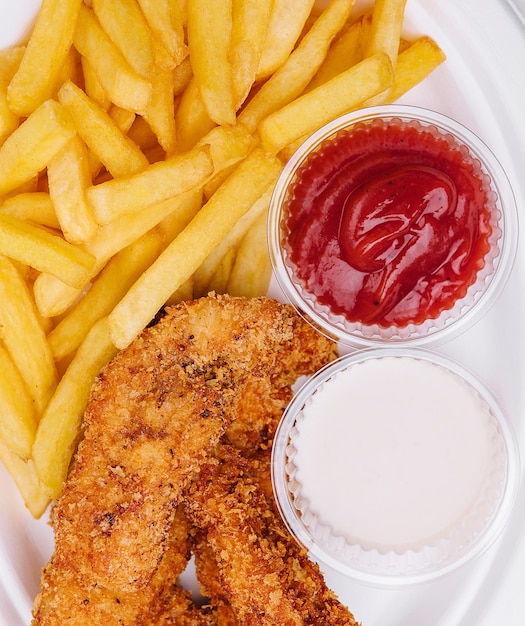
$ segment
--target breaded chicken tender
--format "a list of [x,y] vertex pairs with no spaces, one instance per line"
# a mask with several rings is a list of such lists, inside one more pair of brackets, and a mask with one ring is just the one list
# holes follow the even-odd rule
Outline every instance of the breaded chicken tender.
[[[84,435],[62,495],[52,510],[56,549],[42,574],[41,592],[35,601],[33,625],[194,624],[216,624],[216,609],[195,606],[177,581],[189,557],[191,532],[181,507],[186,492],[209,464],[222,438],[257,463],[258,453],[268,455],[273,431],[291,392],[290,386],[301,374],[311,374],[335,356],[335,345],[317,332],[289,307],[269,298],[250,299],[212,296],[174,306],[104,368],[96,381],[85,414]],[[259,404],[268,402],[270,409],[261,412]]]
[[[230,445],[217,445],[216,456],[202,467],[197,478],[190,485],[185,496],[186,510],[195,525],[204,530],[211,552],[201,554],[197,567],[203,569],[202,578],[204,586],[210,594],[219,594],[216,603],[228,609],[229,614],[234,613],[238,625],[279,626],[358,626],[353,616],[327,587],[319,567],[310,561],[305,550],[298,545],[272,507],[268,506],[267,499],[251,473],[251,463]],[[225,621],[225,626],[236,622]]]

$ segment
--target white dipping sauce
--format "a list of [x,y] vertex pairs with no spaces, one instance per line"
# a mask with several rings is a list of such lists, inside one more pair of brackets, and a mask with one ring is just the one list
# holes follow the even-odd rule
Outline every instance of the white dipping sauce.
[[296,424],[297,434],[292,442],[296,451],[292,461],[297,470],[295,480],[301,485],[300,497],[308,502],[307,508],[338,535],[365,548],[376,548],[381,551],[415,549],[434,543],[444,536],[470,512],[486,480],[494,431],[488,406],[466,382],[446,368],[421,359],[387,356],[368,360],[339,372],[324,383],[306,403]]

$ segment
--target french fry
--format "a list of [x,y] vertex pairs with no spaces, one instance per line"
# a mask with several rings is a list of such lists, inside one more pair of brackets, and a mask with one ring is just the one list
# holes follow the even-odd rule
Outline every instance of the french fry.
[[189,57],[187,57],[178,65],[177,65],[173,71],[174,73],[174,95],[179,96],[183,93],[189,84],[193,74]]
[[34,178],[45,168],[52,157],[56,155],[75,134],[76,130],[69,116],[60,104],[52,100],[48,100],[38,107],[4,142],[0,150],[0,195],[6,194]]
[[446,60],[446,55],[436,42],[429,37],[423,36],[417,40],[398,56],[394,82],[391,90],[389,94],[389,101],[394,102],[408,91],[421,82],[435,69]]
[[86,198],[85,191],[91,183],[91,174],[87,149],[80,137],[76,134],[59,153],[52,158],[47,167],[49,193],[65,239],[71,243],[82,243],[91,240],[98,227]]
[[197,143],[197,147],[201,147],[208,146],[215,174],[220,172],[224,169],[239,162],[246,157],[254,146],[254,140],[252,135],[246,131],[247,130],[239,125],[234,127],[224,126],[216,127],[209,132]]
[[194,282],[194,291],[196,296],[202,296],[209,292],[212,288],[212,281],[219,265],[230,249],[237,248],[243,238],[258,220],[260,216],[267,213],[273,191],[273,187],[271,184],[254,203],[251,207],[236,223],[227,234],[208,256],[196,271],[193,276]]
[[108,113],[119,129],[126,135],[128,134],[130,129],[133,125],[137,117],[135,113],[131,111],[122,108],[115,105],[110,105]]
[[24,55],[26,48],[24,45],[19,45],[0,50],[0,82],[4,83],[7,85],[11,82],[20,65],[22,59]]
[[40,518],[46,510],[51,500],[43,490],[32,459],[24,460],[7,448],[4,442],[0,438],[0,459],[13,479],[24,502],[31,515],[36,519]]
[[55,360],[59,361],[76,350],[80,345],[91,327],[101,318],[109,314],[114,307],[138,278],[151,264],[161,251],[162,245],[162,238],[159,232],[151,231],[113,257],[99,274],[87,294],[82,298],[78,302],[48,335],[47,339]]
[[151,75],[155,58],[152,33],[136,0],[93,0],[92,4],[94,13],[103,29],[133,69],[139,74],[147,78]]
[[261,213],[255,223],[246,233],[240,244],[227,286],[227,291],[231,296],[255,297],[262,293],[267,293],[272,275],[272,267],[266,243],[267,237],[267,213]]
[[166,245],[172,241],[191,221],[202,207],[203,199],[203,193],[201,189],[197,189],[186,193],[183,197],[184,201],[179,206],[177,210],[171,212],[159,222],[158,227],[159,232],[162,233],[163,238]]
[[68,112],[73,120],[78,133],[90,149],[105,166],[114,178],[129,175],[145,169],[149,164],[147,159],[137,145],[124,134],[110,116],[98,105],[86,96],[84,92],[70,81],[62,86],[58,95],[60,103]]
[[128,213],[137,212],[146,207],[161,201],[180,194],[202,185],[213,172],[213,166],[208,145],[191,150],[183,155],[176,155],[162,162],[153,164],[143,171],[133,176],[128,176],[113,180],[91,187],[87,190],[87,197],[93,208],[95,217],[100,224],[106,224]]
[[362,15],[345,30],[331,45],[321,66],[313,78],[308,85],[307,92],[315,88],[360,62],[365,56],[365,50],[367,43],[372,20],[372,16],[368,13]]
[[94,268],[81,287],[74,289],[53,275],[45,273],[39,275],[34,283],[33,288],[36,305],[42,316],[47,317],[54,317],[60,315],[75,303],[81,295],[84,288],[88,286],[90,279],[95,276],[112,256],[136,240],[169,216],[174,229],[178,223],[180,229],[184,228],[195,215],[195,199],[194,190],[150,206],[140,212],[123,216],[118,220],[99,229],[96,236],[87,247],[96,260]]
[[23,221],[28,221],[58,230],[60,227],[51,198],[47,192],[29,192],[18,194],[7,199],[0,205],[0,212],[11,216]]
[[4,141],[18,127],[19,123],[19,117],[10,109],[7,96],[7,85],[0,81],[0,146]]
[[235,262],[236,252],[236,248],[230,248],[219,262],[211,279],[209,287],[209,291],[219,294],[223,294],[227,292],[229,278]]
[[274,0],[266,37],[256,75],[256,80],[261,81],[271,75],[284,63],[295,46],[301,34],[314,5],[316,0]]
[[86,336],[62,378],[39,423],[33,448],[33,460],[45,494],[52,499],[59,497],[67,474],[71,458],[79,439],[82,419],[91,388],[99,371],[115,356],[116,350],[109,337],[107,318],[99,319]]
[[108,111],[111,105],[111,101],[108,95],[100,83],[98,77],[86,57],[81,57],[81,63],[84,87],[84,92],[91,100],[99,105],[103,110]]
[[209,116],[216,124],[234,124],[236,120],[234,96],[232,67],[229,58],[229,54],[232,25],[232,0],[225,0],[218,2],[211,0],[193,0],[188,5],[188,42],[191,52],[191,61],[196,83]]
[[259,126],[258,130],[262,146],[270,153],[277,153],[288,145],[319,128],[325,123],[357,107],[366,100],[391,87],[394,77],[393,69],[388,56],[383,53],[367,58],[353,67],[313,90],[303,95],[263,120]]
[[32,399],[28,392],[23,379],[7,350],[0,342],[0,370],[2,374],[0,378],[0,438],[11,451],[26,460],[30,458],[32,446],[36,432],[37,423]]
[[138,113],[144,113],[151,98],[152,87],[151,82],[136,72],[129,64],[101,27],[91,9],[82,4],[74,38],[74,45],[82,56],[86,58],[96,75],[101,86],[114,104]]
[[127,134],[128,137],[141,149],[143,153],[147,153],[148,151],[157,147],[158,146],[158,142],[157,138],[145,119],[141,116],[136,116],[134,121]]
[[254,132],[260,121],[296,98],[305,88],[322,64],[332,40],[343,27],[349,16],[354,2],[347,0],[333,0],[321,14],[311,28],[285,62],[260,89],[248,103],[238,117],[238,122],[246,127],[250,132]]
[[173,70],[166,70],[158,67],[151,79],[153,87],[152,96],[145,113],[145,118],[156,136],[160,145],[167,155],[174,154],[176,143],[175,112],[175,74]]
[[72,44],[82,0],[43,0],[40,10],[18,70],[14,76],[8,88],[8,99],[11,110],[20,116],[27,117],[45,101],[52,97],[62,67],[66,60]]
[[179,303],[183,301],[187,301],[193,299],[193,278],[191,277],[181,285],[178,289],[173,292],[166,302],[166,306],[171,306]]
[[394,68],[395,68],[399,51],[405,8],[407,0],[375,0],[372,15],[372,21],[366,53],[367,57],[380,53],[384,53],[388,55]]
[[176,127],[176,138],[177,148],[179,152],[184,152],[190,149],[204,136],[217,125],[210,117],[207,109],[201,96],[197,82],[192,78],[184,92],[180,98],[177,109],[175,121]]
[[235,107],[237,111],[248,95],[255,81],[256,74],[267,33],[272,7],[272,0],[233,0],[232,13],[232,30],[230,50],[230,59],[232,67],[234,98]]
[[35,412],[37,416],[43,411],[56,387],[57,379],[55,364],[34,304],[27,285],[12,262],[5,257],[0,256],[0,338],[3,342],[24,382],[25,387],[31,396]]
[[67,242],[60,237],[29,223],[4,214],[0,214],[0,253],[42,272],[50,273],[72,287],[82,285],[94,266],[95,260],[93,256],[81,248]]
[[10,109],[7,92],[8,86],[17,70],[25,50],[23,46],[19,46],[0,51],[0,144],[19,126],[19,116]]
[[157,56],[157,61],[164,70],[169,70],[173,69],[177,66],[186,58],[188,51],[184,38],[184,25],[183,16],[177,0],[137,0],[147,21],[154,35],[166,50],[172,61],[166,64],[166,58]]
[[174,291],[190,277],[222,239],[268,187],[277,180],[282,168],[281,163],[276,159],[267,157],[262,151],[257,149],[250,154],[209,200],[185,229],[166,249],[134,285],[109,316],[111,337],[117,347],[122,348],[128,345],[149,322]]

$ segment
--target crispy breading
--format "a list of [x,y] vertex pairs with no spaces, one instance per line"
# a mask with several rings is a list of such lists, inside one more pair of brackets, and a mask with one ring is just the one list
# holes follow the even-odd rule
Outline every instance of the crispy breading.
[[[63,493],[53,510],[55,552],[43,573],[41,594],[35,603],[34,625],[185,623],[215,623],[213,613],[192,607],[187,595],[173,582],[180,569],[173,567],[164,581],[165,561],[178,551],[170,546],[170,538],[179,526],[174,522],[182,494],[211,455],[224,432],[244,450],[252,446],[268,449],[276,419],[290,393],[289,386],[301,373],[313,372],[335,356],[334,344],[312,329],[291,307],[267,298],[248,299],[223,296],[204,298],[172,307],[100,373],[85,414],[85,435]],[[256,414],[253,403],[272,398],[272,426],[249,419]],[[174,598],[159,609],[157,595],[167,584]],[[245,422],[241,430],[229,430],[235,421]],[[150,622],[144,615],[144,606],[150,607]],[[252,394],[258,385],[262,395]]]
[[293,539],[252,475],[250,462],[231,446],[224,444],[216,447],[217,457],[202,466],[198,476],[189,486],[185,495],[186,510],[194,524],[206,532],[206,538],[215,559],[216,575],[209,563],[210,555],[206,555],[204,562],[207,568],[206,578],[209,592],[221,589],[219,600],[222,605],[230,603],[239,625],[264,626],[296,626],[301,625],[358,626],[348,609],[342,605],[327,587],[319,567],[309,560],[307,553]]

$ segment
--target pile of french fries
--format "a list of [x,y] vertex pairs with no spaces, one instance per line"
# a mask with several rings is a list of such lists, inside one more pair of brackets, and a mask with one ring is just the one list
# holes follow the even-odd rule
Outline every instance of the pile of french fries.
[[305,137],[336,116],[367,105],[392,102],[421,81],[445,59],[442,50],[429,36],[406,42],[402,36],[406,0],[377,0],[368,10],[356,13],[353,0],[332,0],[321,5],[312,0],[44,0],[28,42],[0,53],[0,457],[17,484],[28,509],[37,518],[60,493],[81,433],[82,416],[94,378],[119,349],[126,347],[165,305],[214,291],[250,297],[267,293],[271,272],[266,245],[266,218],[272,190],[286,160]]

